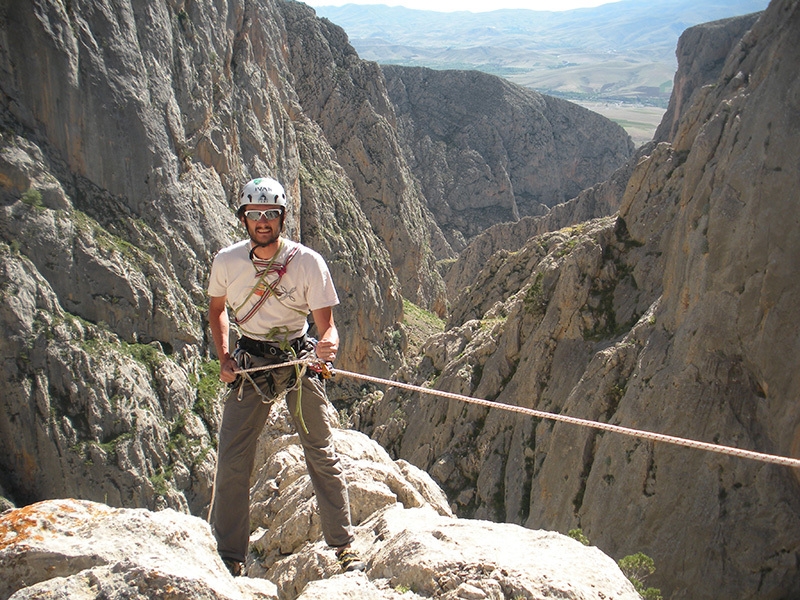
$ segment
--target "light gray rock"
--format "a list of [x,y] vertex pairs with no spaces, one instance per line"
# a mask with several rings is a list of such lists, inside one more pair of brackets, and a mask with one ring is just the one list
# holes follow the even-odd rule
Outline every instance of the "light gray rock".
[[740,42],[743,36],[752,26],[761,13],[756,13],[704,24],[686,29],[680,36],[676,51],[678,59],[678,69],[674,78],[674,86],[668,108],[654,136],[656,142],[671,141],[677,130],[680,119],[691,104],[694,96],[705,85],[713,84],[718,78],[729,54],[733,47]]
[[415,600],[422,597],[404,588],[392,589],[387,583],[372,581],[359,573],[347,576],[323,580],[311,581],[297,598],[301,600],[328,600],[332,598],[337,598],[355,600]]
[[[0,356],[3,365],[0,457],[8,495],[20,505],[46,497],[80,497],[126,506],[169,507],[201,513],[207,508],[214,468],[213,438],[218,422],[220,388],[211,382],[205,286],[213,253],[238,237],[231,209],[241,182],[254,175],[273,174],[285,182],[291,201],[288,235],[320,250],[328,258],[342,301],[336,320],[342,332],[341,365],[361,364],[383,375],[401,360],[402,347],[391,342],[403,308],[388,254],[357,203],[352,186],[319,128],[303,114],[289,81],[293,78],[280,50],[285,34],[276,6],[161,1],[145,5],[122,2],[117,10],[80,0],[70,5],[2,3],[0,138],[0,255],[3,262]],[[332,385],[332,396],[349,393]]]
[[[98,503],[73,499],[45,501],[0,514],[0,598],[16,600],[42,598],[97,599],[102,598],[247,599],[346,598],[361,600],[384,598],[502,599],[507,598],[611,598],[636,600],[635,590],[611,558],[560,534],[528,530],[519,526],[458,519],[449,510],[444,495],[427,475],[401,460],[394,464],[376,443],[358,432],[336,431],[336,443],[346,469],[356,525],[354,545],[368,565],[366,572],[341,574],[333,552],[322,542],[319,527],[295,527],[290,520],[307,523],[318,520],[297,440],[280,434],[265,437],[260,456],[264,460],[251,493],[267,508],[251,512],[254,525],[264,525],[252,535],[246,577],[231,578],[217,554],[215,541],[206,521],[171,510],[117,509]],[[277,431],[287,422],[285,411],[274,411]],[[274,515],[269,512],[273,504],[282,507]]]
[[[425,206],[424,199],[404,158],[398,137],[395,115],[381,71],[377,64],[360,60],[348,41],[343,30],[330,22],[316,19],[312,8],[296,2],[282,2],[278,5],[286,24],[288,62],[294,76],[297,97],[305,112],[318,126],[335,153],[337,162],[348,175],[361,208],[386,249],[403,296],[419,305],[443,315],[447,309],[444,284],[435,264],[436,259],[454,256]],[[431,248],[435,244],[442,250],[443,256],[435,256]]]
[[[405,509],[398,504],[381,510],[357,528],[355,546],[369,565],[364,574],[335,575],[337,568],[330,551],[317,543],[280,562],[280,568],[271,572],[283,598],[345,597],[350,598],[393,598],[496,599],[525,597],[540,600],[555,597],[577,599],[602,597],[636,600],[639,596],[614,561],[595,548],[585,546],[563,535],[526,529],[514,525],[459,519],[442,515],[428,507]],[[331,578],[324,582],[311,580],[322,576]]]
[[173,598],[177,600],[211,599],[218,600],[273,600],[277,598],[276,587],[268,581],[232,578],[216,553],[216,543],[206,522],[171,510],[152,512],[143,509],[115,509],[102,504],[72,499],[46,501],[3,513],[0,521],[0,597],[18,600],[40,598]]
[[[742,22],[712,24],[710,38],[728,40],[729,51],[715,81],[702,83],[680,109],[671,141],[648,146],[633,166],[616,215],[543,233],[477,262],[470,281],[460,273],[461,294],[448,330],[426,343],[416,365],[397,374],[415,383],[503,403],[796,458],[800,444],[800,393],[794,362],[798,346],[798,260],[797,194],[800,184],[798,85],[793,68],[800,63],[800,8],[796,2],[776,0],[735,43]],[[565,532],[579,526],[591,541],[615,559],[641,551],[655,560],[656,572],[646,581],[669,598],[796,597],[800,592],[797,563],[800,527],[797,474],[792,469],[613,434],[389,388],[381,401],[364,406],[360,426],[392,453],[430,472],[445,490],[457,515]]]
[[[198,392],[189,379],[197,376],[198,358],[186,353],[184,367],[155,345],[127,345],[104,329],[63,311],[52,288],[26,257],[0,247],[3,258],[0,283],[4,298],[0,315],[6,334],[0,341],[0,356],[3,360],[0,429],[0,447],[4,462],[4,479],[18,505],[27,504],[40,496],[88,498],[116,506],[131,505],[153,508],[200,509],[208,502],[214,467],[211,432],[217,420],[214,408],[198,405]],[[23,373],[34,374],[29,380]]]
[[369,576],[387,579],[393,587],[401,585],[423,595],[445,598],[515,598],[519,596],[541,599],[553,597],[575,598],[592,597],[600,591],[609,597],[635,599],[638,595],[614,562],[596,548],[584,546],[572,539],[557,533],[529,530],[512,525],[445,517],[425,508],[400,511],[394,506],[377,515],[360,530],[369,532],[373,542],[365,551],[368,558]]
[[[254,473],[251,491],[251,524],[256,530],[251,540],[261,564],[268,564],[283,555],[293,553],[305,545],[321,537],[321,532],[316,501],[297,436],[290,432],[288,414],[284,404],[273,407],[268,424],[261,437],[256,457],[258,467]],[[428,474],[405,461],[393,461],[381,446],[363,434],[352,430],[335,429],[334,442],[347,477],[353,524],[359,524],[384,507],[399,504],[407,508],[427,506],[444,515],[452,515],[446,497]]]
[[395,598],[408,591],[404,598],[426,597],[459,598],[545,598],[559,592],[569,598],[581,598],[595,588],[610,597],[635,598],[635,593],[612,559],[563,535],[526,530],[518,526],[454,518],[443,492],[427,474],[403,460],[392,461],[383,448],[360,432],[335,430],[334,442],[346,472],[356,537],[355,546],[369,566],[365,574],[340,574],[332,552],[321,540],[316,504],[296,436],[286,434],[288,418],[285,410],[276,406],[261,440],[251,492],[253,532],[247,570],[250,577],[264,577],[276,583],[281,598]]
[[[429,225],[413,171],[403,167],[396,119],[377,66],[359,62],[340,30],[300,4],[163,0],[149,2],[40,1],[0,3],[0,355],[0,455],[5,493],[20,506],[45,497],[79,496],[110,504],[204,512],[210,495],[220,391],[197,383],[210,383],[204,292],[210,258],[236,236],[231,211],[239,183],[253,175],[278,174],[289,189],[291,224],[286,233],[324,251],[340,289],[341,365],[384,375],[403,363],[402,294],[442,313],[447,303],[431,259],[450,256],[445,238]],[[553,215],[559,229],[545,233],[533,222],[500,233],[461,266],[452,288],[460,293],[447,333],[433,339],[397,373],[400,378],[492,399],[788,454],[798,453],[796,297],[798,153],[798,2],[775,0],[739,43],[729,31],[718,31],[731,47],[716,81],[707,83],[705,59],[669,123],[667,143],[647,147],[634,164],[615,219],[598,212],[612,206],[625,177]],[[657,560],[653,584],[675,597],[798,597],[798,479],[787,470],[682,451],[390,390],[355,419],[396,457],[430,471],[460,514],[565,532],[577,526],[613,558],[643,550]],[[312,498],[290,442],[267,441],[286,462],[258,475],[256,515],[265,522],[296,515],[263,542],[268,554],[318,545]],[[436,501],[422,477],[400,465],[377,461],[354,491],[360,523],[381,507]],[[323,549],[302,564],[296,583],[317,579],[333,560]],[[377,397],[355,383],[329,386],[336,399]],[[468,151],[468,182],[487,172],[488,164]],[[282,503],[270,493],[282,483],[297,503]],[[459,594],[491,593],[466,579]],[[515,181],[499,158],[496,182]]]
[[518,221],[521,217],[544,214],[551,207],[575,197],[579,192],[606,179],[633,154],[633,143],[621,127],[577,105],[544,95],[478,71],[447,71],[384,65],[388,93],[395,107],[399,131],[406,157],[421,185],[430,212],[454,249],[461,251],[469,240],[485,229],[497,223]]
[[635,166],[648,150],[649,144],[641,148],[622,166],[613,172],[608,179],[582,191],[575,197],[552,207],[546,214],[539,216],[525,216],[514,222],[498,223],[487,228],[480,234],[473,238],[454,263],[448,266],[444,276],[452,306],[448,319],[449,325],[460,324],[465,318],[463,311],[470,304],[459,297],[463,294],[468,295],[475,282],[475,277],[495,255],[518,251],[533,237],[577,225],[590,220],[613,215],[619,210],[620,203]]

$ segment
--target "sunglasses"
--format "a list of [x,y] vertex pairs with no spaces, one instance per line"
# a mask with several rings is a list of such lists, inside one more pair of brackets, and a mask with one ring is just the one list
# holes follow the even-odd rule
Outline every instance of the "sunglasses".
[[267,210],[248,210],[244,212],[244,214],[248,220],[256,222],[260,220],[263,217],[265,217],[267,221],[279,218],[282,214],[282,211],[278,209],[271,209]]

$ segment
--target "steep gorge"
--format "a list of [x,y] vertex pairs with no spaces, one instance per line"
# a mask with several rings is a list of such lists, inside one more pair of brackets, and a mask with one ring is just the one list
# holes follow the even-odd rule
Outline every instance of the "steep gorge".
[[418,176],[428,207],[453,248],[460,251],[477,235],[494,224],[517,221],[522,217],[547,213],[550,208],[574,197],[584,189],[604,180],[631,156],[634,146],[618,125],[577,105],[527,89],[477,71],[440,71],[384,65],[389,95],[397,113],[398,129],[407,161]]
[[[201,514],[210,497],[219,396],[204,318],[206,269],[215,250],[239,236],[231,212],[239,182],[257,174],[275,174],[286,184],[291,201],[289,234],[326,255],[343,301],[336,315],[344,340],[339,367],[386,376],[402,365],[396,376],[451,391],[784,454],[796,453],[800,417],[792,358],[797,352],[796,284],[798,159],[797,2],[776,0],[748,34],[753,18],[723,31],[726,61],[692,79],[690,43],[683,46],[684,94],[661,138],[623,166],[630,144],[617,128],[560,102],[547,113],[548,100],[488,79],[480,84],[516,98],[498,118],[427,140],[428,117],[395,100],[398,86],[419,85],[419,70],[383,72],[358,58],[340,29],[297,2],[74,0],[0,1],[0,295],[2,302],[0,449],[4,493],[21,505],[44,498],[73,496],[120,506],[166,507]],[[576,526],[612,557],[643,550],[656,559],[655,585],[674,598],[798,596],[798,482],[786,469],[686,451],[389,391],[382,398],[347,381],[330,386],[335,400],[358,405],[355,421],[394,454],[430,471],[460,514],[566,532]],[[437,215],[448,181],[460,176],[464,157],[485,177],[467,215],[497,212],[497,196],[522,216],[518,223],[499,223],[471,242],[443,278],[436,263],[453,257],[492,217],[477,226],[451,209]],[[511,151],[565,151],[551,123],[566,115],[597,134],[595,150],[583,156],[576,136],[562,162],[548,160],[547,194],[519,184],[533,176],[510,168]],[[428,341],[421,357],[403,356],[402,298],[448,316],[447,332]],[[435,74],[434,98],[467,74]],[[568,197],[591,186],[543,216],[525,216]],[[494,144],[477,147],[473,132],[489,132]],[[519,147],[502,138],[507,134],[535,141]],[[683,39],[715,39],[696,28]]]
[[[757,20],[752,16],[690,29],[683,35],[676,89],[683,93],[660,140],[641,149],[635,161],[606,183],[586,191],[555,214],[492,227],[463,252],[447,277],[455,298],[447,330],[426,344],[417,364],[399,374],[414,383],[509,404],[787,456],[797,456],[800,425],[795,359],[798,349],[797,271],[800,246],[797,212],[800,156],[797,76],[800,5],[776,0]],[[394,389],[378,402],[362,406],[360,426],[394,453],[427,470],[445,488],[457,513],[566,532],[576,527],[612,557],[642,551],[655,559],[657,573],[647,581],[672,598],[787,598],[799,595],[800,515],[798,477],[790,468],[690,450]],[[620,211],[582,223],[557,218],[599,209],[617,190]],[[715,48],[692,47],[699,40],[718,44]]]
[[[444,315],[449,305],[437,261],[455,256],[427,208],[417,177],[406,163],[383,74],[375,64],[359,60],[341,30],[299,2],[127,1],[1,0],[0,5],[0,250],[2,300],[0,455],[3,493],[23,505],[43,498],[73,496],[123,506],[172,507],[200,514],[209,501],[220,394],[206,326],[205,282],[213,253],[239,236],[232,211],[240,184],[253,176],[270,174],[284,182],[290,199],[287,234],[320,251],[329,262],[342,302],[336,318],[343,337],[339,366],[387,376],[404,361],[403,298]],[[349,405],[363,395],[359,386],[346,382],[332,386],[331,396]],[[625,145],[626,136],[613,129],[608,140]]]

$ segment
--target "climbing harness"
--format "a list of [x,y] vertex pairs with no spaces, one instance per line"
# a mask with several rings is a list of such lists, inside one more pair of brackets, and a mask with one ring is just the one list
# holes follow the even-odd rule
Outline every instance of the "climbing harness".
[[[418,386],[328,367],[333,376],[340,375],[429,395],[433,395],[477,405],[523,414],[534,417],[562,422],[580,426],[603,430],[643,439],[660,442],[753,460],[796,468],[800,468],[800,459],[765,453],[694,440],[658,433],[584,419],[517,406]],[[243,370],[249,372],[276,368],[304,362],[311,363],[320,363],[319,359],[300,359],[281,364]]]
[[[229,386],[238,387],[237,401],[241,401],[245,382],[249,383],[261,399],[262,403],[270,405],[285,398],[288,393],[296,390],[298,394],[295,415],[304,431],[308,433],[302,411],[302,378],[309,372],[309,376],[317,376],[322,379],[330,378],[330,370],[325,363],[318,365],[317,361],[306,358],[313,350],[317,340],[304,335],[291,341],[271,342],[253,339],[245,336],[240,338],[233,356],[239,367],[236,372],[240,377]],[[294,374],[280,392],[276,392],[274,379],[268,371],[277,368],[294,366]],[[259,367],[253,367],[253,356],[268,359],[272,363]],[[258,383],[251,373],[264,372],[263,383]],[[275,328],[268,333],[272,337],[285,328]]]

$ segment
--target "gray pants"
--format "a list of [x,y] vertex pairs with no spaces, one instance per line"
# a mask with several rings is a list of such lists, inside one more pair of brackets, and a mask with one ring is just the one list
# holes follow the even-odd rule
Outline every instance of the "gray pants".
[[[226,398],[220,430],[214,494],[210,520],[218,545],[218,551],[221,557],[244,562],[248,547],[250,528],[249,508],[250,476],[253,470],[257,440],[265,424],[271,405],[265,403],[249,381],[245,381],[240,400],[238,384]],[[307,467],[315,492],[321,519],[321,526],[326,543],[331,546],[343,546],[353,541],[347,485],[338,457],[332,445],[332,429],[328,414],[324,383],[315,377],[303,376],[301,404],[306,433],[296,415],[298,390],[288,392],[286,401],[304,450]],[[294,373],[294,366],[266,371],[273,376],[276,393],[280,393]],[[258,357],[252,357],[252,367],[258,367],[268,362]],[[256,382],[262,383],[261,372],[253,373]]]

